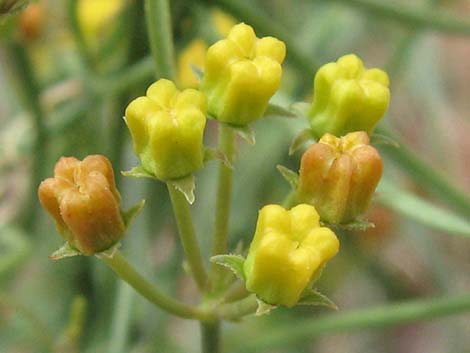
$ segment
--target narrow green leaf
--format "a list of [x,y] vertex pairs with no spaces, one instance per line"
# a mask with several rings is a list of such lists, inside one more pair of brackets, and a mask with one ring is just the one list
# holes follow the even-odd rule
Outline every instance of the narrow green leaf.
[[195,191],[195,179],[194,175],[189,175],[189,176],[179,179],[167,181],[186,197],[186,199],[189,204],[193,204],[195,200],[194,189]]
[[245,280],[245,276],[243,266],[245,260],[243,256],[239,255],[227,254],[222,255],[216,255],[211,257],[210,260],[213,263],[226,267],[232,271],[240,280]]
[[127,210],[125,211],[121,211],[121,214],[123,218],[125,225],[126,229],[128,228],[138,214],[141,212],[145,205],[145,201],[144,199],[139,202]]
[[67,242],[63,245],[63,246],[54,252],[49,256],[50,259],[55,260],[60,260],[64,258],[82,255],[78,250],[74,248]]
[[205,148],[204,153],[204,163],[206,163],[213,160],[217,160],[221,162],[228,168],[233,169],[233,165],[232,165],[227,157],[223,152],[218,149],[214,148]]
[[297,173],[284,166],[281,165],[277,165],[277,168],[283,177],[290,185],[293,190],[296,190],[298,185],[298,181],[299,177]]
[[379,186],[377,194],[377,200],[382,204],[389,207],[402,215],[433,229],[455,235],[470,237],[470,222],[454,214],[449,211],[434,205],[427,201],[414,195],[402,188],[398,187],[386,180],[382,180]]
[[142,166],[137,166],[128,171],[122,171],[121,173],[122,175],[127,177],[142,178],[146,178],[157,179],[154,175],[145,170]]
[[325,295],[313,289],[310,289],[305,293],[297,304],[298,305],[311,305],[324,306],[334,310],[338,310],[338,308],[336,304]]
[[310,141],[315,142],[315,139],[312,133],[311,129],[304,129],[294,138],[289,148],[289,155],[293,155],[296,151],[303,147],[306,143]]
[[277,307],[274,305],[269,304],[258,298],[257,297],[257,302],[258,306],[256,312],[255,311],[255,316],[260,316],[268,314],[274,309]]

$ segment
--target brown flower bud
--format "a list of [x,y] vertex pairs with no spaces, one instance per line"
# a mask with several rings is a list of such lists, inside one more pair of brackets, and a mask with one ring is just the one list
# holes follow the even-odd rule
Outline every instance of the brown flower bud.
[[91,155],[80,161],[73,157],[61,157],[54,168],[54,177],[44,180],[39,187],[38,194],[41,204],[55,220],[58,230],[69,243],[73,247],[85,255],[91,255],[108,249],[122,238],[125,230],[125,225],[120,210],[120,196],[115,184],[114,175],[111,164],[106,157],[99,155]]
[[382,174],[383,166],[380,156],[375,148],[369,145],[369,137],[365,131],[350,133],[340,138],[330,134],[325,134],[318,143],[311,146],[304,154],[301,160],[299,184],[297,195],[299,202],[309,203],[315,206],[322,220],[334,224],[346,223],[354,220],[365,212],[368,206]]

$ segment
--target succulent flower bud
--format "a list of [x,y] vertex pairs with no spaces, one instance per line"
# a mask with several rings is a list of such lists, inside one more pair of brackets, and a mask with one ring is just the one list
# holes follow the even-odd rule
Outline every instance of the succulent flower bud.
[[41,204],[54,219],[59,232],[68,242],[74,248],[78,250],[84,255],[90,255],[107,250],[122,238],[125,230],[125,225],[120,212],[120,196],[115,184],[114,175],[111,164],[106,157],[99,155],[91,155],[80,161],[73,157],[61,157],[54,168],[54,177],[44,180],[39,187],[38,194]]
[[317,270],[339,251],[339,242],[336,236],[329,228],[320,227],[318,214],[313,206],[302,204],[288,210],[278,205],[267,205],[260,211],[255,232],[244,267],[247,289],[269,304],[276,305],[294,306],[299,300],[302,294],[311,282]]
[[318,143],[312,145],[303,155],[301,161],[299,183],[297,194],[298,201],[307,203],[315,206],[322,220],[334,224],[346,223],[354,220],[365,212],[382,175],[383,165],[381,158],[376,149],[369,145],[369,137],[365,131],[350,133],[340,138],[330,134],[325,134]]
[[145,170],[159,179],[164,180],[178,179],[189,175],[203,166],[204,151],[203,140],[203,135],[206,122],[206,111],[207,107],[206,98],[203,93],[193,89],[178,91],[173,82],[162,78],[148,88],[146,96],[139,97],[130,103],[125,112],[126,122],[131,133],[134,144],[134,150],[141,160],[142,166]]
[[270,99],[279,87],[282,75],[281,65],[284,59],[286,50],[285,45],[282,41],[272,37],[257,38],[252,27],[241,22],[232,28],[226,39],[219,41],[210,47],[207,52],[204,75],[201,87],[208,98],[209,113],[222,122],[242,126],[252,122],[263,115]]
[[355,131],[365,131],[370,134],[387,110],[390,98],[388,74],[380,69],[365,69],[361,60],[353,54],[341,57],[336,63],[329,63],[321,67],[314,77],[314,94],[312,106],[308,114],[313,134],[318,138],[328,132],[339,137]]

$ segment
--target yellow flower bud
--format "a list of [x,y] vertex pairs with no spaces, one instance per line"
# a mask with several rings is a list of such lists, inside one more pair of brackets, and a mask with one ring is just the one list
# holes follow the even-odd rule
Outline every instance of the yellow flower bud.
[[335,234],[328,228],[320,227],[318,214],[312,205],[301,204],[289,210],[285,209],[278,205],[267,205],[260,211],[255,232],[244,267],[247,288],[250,292],[254,292],[262,300],[273,305],[284,305],[290,307],[294,306],[300,298],[303,291],[307,288],[318,269],[339,251],[339,242]]
[[149,87],[145,96],[139,97],[130,103],[125,112],[126,122],[131,133],[134,144],[134,150],[141,160],[142,166],[146,171],[162,180],[178,179],[189,175],[203,166],[204,151],[203,142],[203,135],[206,122],[206,111],[207,107],[206,98],[203,93],[193,89],[178,91],[173,82],[165,79],[161,79]]
[[42,205],[54,219],[58,230],[73,248],[77,249],[84,255],[91,255],[108,249],[122,238],[125,230],[125,225],[120,212],[120,196],[115,184],[114,175],[111,164],[106,157],[99,155],[91,155],[80,161],[73,157],[61,157],[55,167],[53,178],[48,178],[40,184],[38,192],[39,199]]
[[298,201],[314,205],[320,215],[322,220],[334,224],[346,223],[354,220],[365,212],[382,175],[383,165],[381,158],[376,149],[369,145],[369,138],[366,132],[361,131],[348,134],[340,138],[330,134],[325,134],[318,143],[312,145],[304,154],[301,160],[299,184],[297,195]]
[[251,26],[241,23],[232,28],[227,38],[216,43],[209,48],[207,52],[204,77],[201,86],[208,98],[209,113],[222,122],[240,126],[245,125],[261,117],[264,113],[270,99],[279,87],[282,75],[281,64],[284,59],[286,49],[284,43],[272,37],[257,38]]
[[321,67],[315,76],[314,83],[314,93],[313,102],[309,114],[312,131],[317,138],[322,137],[326,132],[338,136],[342,136],[355,131],[365,131],[370,134],[384,114],[388,108],[390,96],[388,75],[383,71],[375,68],[371,69],[365,69],[361,60],[353,54],[341,57],[336,63],[329,63]]

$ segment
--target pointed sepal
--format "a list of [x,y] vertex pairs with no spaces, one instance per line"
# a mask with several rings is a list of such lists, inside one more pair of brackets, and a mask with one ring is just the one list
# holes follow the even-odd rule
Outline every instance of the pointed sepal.
[[202,80],[204,73],[203,69],[200,67],[196,65],[192,64],[190,64],[191,70],[199,82],[202,81]]
[[304,294],[297,304],[298,305],[309,305],[324,306],[331,309],[336,310],[338,310],[338,306],[330,299],[325,295],[319,292],[314,289],[310,289],[304,292]]
[[205,148],[204,155],[204,163],[206,163],[215,160],[222,162],[227,168],[233,169],[233,166],[228,158],[223,152],[218,149],[214,148]]
[[304,129],[294,138],[289,148],[289,155],[293,155],[296,151],[303,147],[307,142],[315,142],[315,139],[311,129]]
[[245,259],[242,255],[227,254],[217,255],[211,257],[210,260],[211,262],[225,267],[229,269],[240,279],[245,281],[244,265]]
[[256,298],[258,306],[256,312],[255,311],[255,316],[260,316],[268,314],[274,309],[278,307],[277,306],[269,304],[258,298]]
[[138,215],[141,212],[145,205],[145,201],[144,199],[139,202],[127,210],[125,211],[121,211],[121,213],[126,229],[129,228],[130,225],[133,221]]
[[169,185],[170,184],[183,194],[189,204],[193,204],[195,200],[195,196],[194,192],[195,188],[195,178],[192,174],[188,176],[183,178],[168,181]]
[[238,126],[230,125],[230,126],[235,132],[237,134],[250,145],[255,145],[256,142],[255,135],[254,131],[251,126],[247,125],[243,126]]
[[298,186],[299,176],[296,172],[286,167],[281,165],[277,165],[277,167],[276,167],[282,176],[290,185],[293,190],[296,190]]
[[147,171],[141,166],[138,166],[134,167],[130,170],[126,171],[122,171],[121,173],[123,176],[137,178],[146,178],[157,179],[156,176],[155,176]]
[[57,261],[55,260],[60,260],[64,258],[82,255],[78,250],[74,248],[67,242],[62,246],[62,247],[52,253],[49,257],[52,260]]

